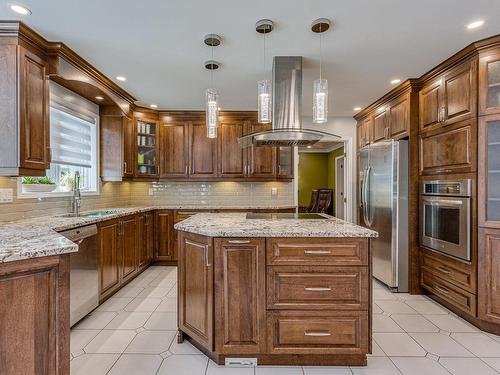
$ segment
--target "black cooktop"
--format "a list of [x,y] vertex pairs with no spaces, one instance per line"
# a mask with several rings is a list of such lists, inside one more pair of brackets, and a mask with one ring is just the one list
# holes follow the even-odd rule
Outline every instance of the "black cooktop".
[[329,219],[321,214],[313,213],[246,213],[246,219],[268,219],[272,220],[289,219],[305,219],[324,220]]

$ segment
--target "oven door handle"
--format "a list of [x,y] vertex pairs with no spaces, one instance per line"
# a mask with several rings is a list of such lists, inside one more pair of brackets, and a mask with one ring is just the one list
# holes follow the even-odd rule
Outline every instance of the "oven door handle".
[[459,206],[463,205],[464,202],[460,200],[439,199],[431,199],[433,200],[428,199],[424,199],[425,204],[428,204],[434,206],[446,206],[444,205],[453,206]]

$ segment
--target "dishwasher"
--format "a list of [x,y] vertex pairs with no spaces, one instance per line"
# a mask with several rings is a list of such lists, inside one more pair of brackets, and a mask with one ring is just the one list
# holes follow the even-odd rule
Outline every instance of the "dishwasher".
[[99,302],[99,285],[98,274],[97,251],[98,246],[97,239],[97,225],[90,225],[60,232],[60,234],[77,244],[79,248],[77,252],[70,254],[70,325],[72,326],[82,319],[90,312],[98,306]]

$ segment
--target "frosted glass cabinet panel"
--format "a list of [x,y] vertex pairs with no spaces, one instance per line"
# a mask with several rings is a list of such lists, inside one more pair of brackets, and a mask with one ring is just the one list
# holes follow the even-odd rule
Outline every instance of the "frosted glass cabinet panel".
[[479,105],[480,115],[495,114],[500,113],[500,52],[490,53],[480,58],[479,67]]
[[479,128],[479,178],[478,182],[480,197],[479,205],[480,213],[480,225],[491,227],[500,227],[500,113],[499,115],[485,116],[480,119]]

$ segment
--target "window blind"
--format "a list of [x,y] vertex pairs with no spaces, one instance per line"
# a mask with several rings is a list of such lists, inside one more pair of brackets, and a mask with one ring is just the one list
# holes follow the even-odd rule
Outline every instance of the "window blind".
[[94,122],[87,121],[82,118],[78,117],[54,107],[51,107],[50,112],[51,141],[52,155],[52,163],[76,166],[90,168],[92,167],[92,156],[93,133],[95,126]]

